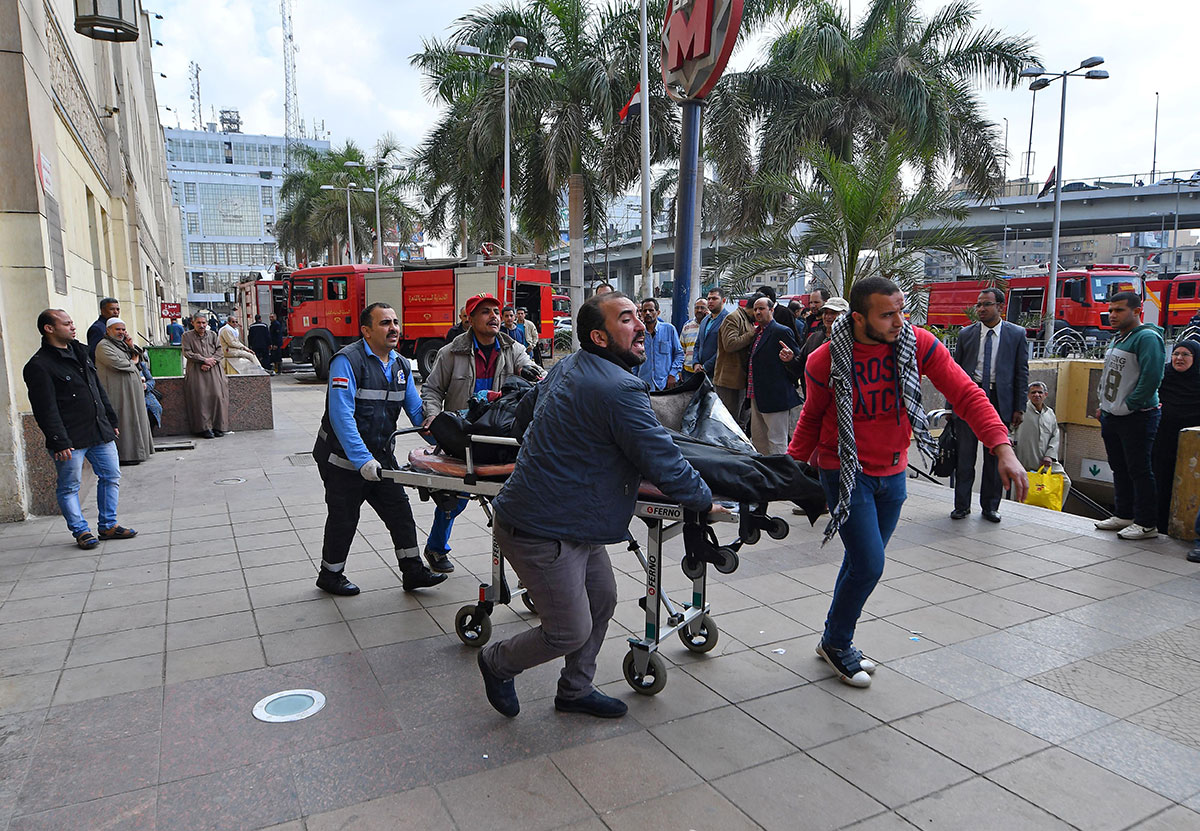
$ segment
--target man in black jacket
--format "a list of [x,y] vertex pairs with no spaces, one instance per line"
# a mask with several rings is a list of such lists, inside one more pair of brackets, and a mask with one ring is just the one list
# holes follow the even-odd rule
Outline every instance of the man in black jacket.
[[[116,524],[120,475],[118,455],[115,443],[117,417],[100,383],[86,347],[75,340],[75,325],[64,310],[47,309],[38,316],[37,325],[42,337],[42,346],[24,367],[23,373],[35,418],[46,439],[46,445],[53,457],[58,475],[56,497],[64,518],[79,547],[85,549],[95,548],[100,539],[128,539],[138,532]],[[78,496],[85,457],[97,475],[98,527],[99,540],[92,534],[82,513]]]
[[99,304],[100,314],[98,318],[88,329],[86,335],[88,356],[94,361],[96,347],[105,336],[107,328],[107,321],[112,318],[120,318],[120,305],[118,299],[107,297],[101,300]]

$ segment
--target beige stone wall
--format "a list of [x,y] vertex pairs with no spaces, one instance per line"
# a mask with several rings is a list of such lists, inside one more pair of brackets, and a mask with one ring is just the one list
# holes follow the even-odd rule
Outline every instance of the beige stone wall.
[[34,320],[45,307],[63,308],[73,317],[80,340],[98,313],[96,300],[109,294],[121,300],[123,317],[139,343],[165,341],[158,303],[186,298],[177,210],[172,205],[166,177],[165,148],[152,81],[154,75],[146,30],[148,16],[142,15],[143,36],[132,45],[96,42],[74,33],[72,0],[0,0],[0,147],[0,396],[4,409],[0,424],[0,520],[20,519],[28,510],[28,454],[44,452],[40,442],[28,447],[17,427],[30,409],[21,369],[41,343]]

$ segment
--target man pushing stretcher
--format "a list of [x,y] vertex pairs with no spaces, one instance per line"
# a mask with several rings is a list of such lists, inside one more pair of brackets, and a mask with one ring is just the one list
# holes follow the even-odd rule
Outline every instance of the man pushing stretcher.
[[555,700],[555,709],[607,718],[623,716],[627,705],[593,688],[596,658],[617,602],[616,583],[605,545],[625,541],[642,478],[654,482],[668,498],[693,511],[724,511],[712,502],[712,492],[682,455],[653,412],[646,384],[629,371],[645,360],[644,330],[634,303],[622,293],[612,292],[591,297],[579,310],[577,317],[581,350],[560,361],[538,386],[535,416],[523,442],[514,470],[495,502],[495,538],[537,608],[541,626],[481,649],[478,659],[488,701],[503,715],[514,718],[520,709],[513,678],[525,670],[561,656],[566,657]]

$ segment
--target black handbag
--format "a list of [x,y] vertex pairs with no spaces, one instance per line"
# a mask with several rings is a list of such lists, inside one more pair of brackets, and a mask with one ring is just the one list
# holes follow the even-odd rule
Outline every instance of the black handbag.
[[937,477],[949,477],[954,473],[957,463],[957,444],[954,418],[948,418],[940,436],[937,441],[937,452],[931,468],[931,473]]

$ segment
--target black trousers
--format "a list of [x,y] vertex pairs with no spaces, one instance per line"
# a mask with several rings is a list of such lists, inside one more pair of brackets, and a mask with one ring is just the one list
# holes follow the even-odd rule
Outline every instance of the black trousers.
[[[957,443],[957,464],[954,476],[954,502],[956,510],[969,510],[975,476],[975,465],[979,442],[978,438],[964,419],[958,416],[955,423]],[[980,505],[984,511],[998,511],[1003,494],[998,468],[998,461],[996,455],[985,451],[980,489]],[[993,389],[988,396],[994,408],[996,406],[996,396]]]
[[416,529],[408,497],[403,486],[391,481],[368,482],[357,472],[335,466],[318,460],[318,470],[325,487],[325,500],[328,510],[324,531],[322,554],[322,567],[335,572],[342,572],[359,521],[361,506],[365,502],[371,506],[384,523],[390,533],[398,558],[418,556]]

